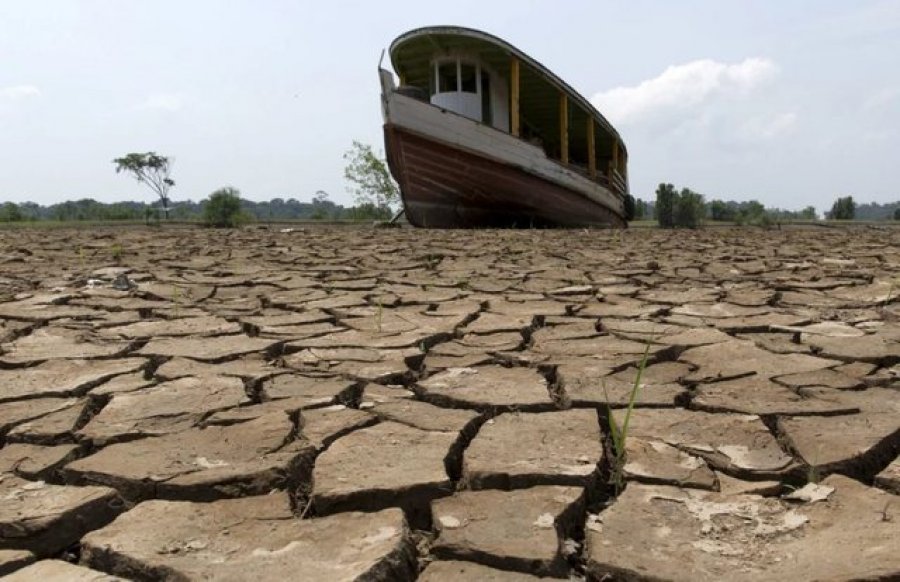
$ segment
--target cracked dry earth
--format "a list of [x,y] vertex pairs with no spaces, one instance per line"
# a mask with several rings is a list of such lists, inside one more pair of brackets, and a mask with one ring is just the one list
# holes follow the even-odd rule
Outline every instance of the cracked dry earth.
[[[900,231],[874,229],[646,231],[439,231],[312,227],[289,232],[260,228],[228,232],[172,228],[0,232],[0,567],[11,580],[278,580],[526,580],[541,577],[599,580],[889,580],[900,576]],[[609,485],[614,461],[609,418],[621,424],[645,349],[648,356],[628,434],[621,492]]]

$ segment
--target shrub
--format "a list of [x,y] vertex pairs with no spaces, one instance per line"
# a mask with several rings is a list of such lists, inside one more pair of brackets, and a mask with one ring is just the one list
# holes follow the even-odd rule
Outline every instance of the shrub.
[[356,220],[386,220],[392,217],[390,208],[386,206],[378,206],[372,203],[362,203],[349,209],[348,213],[351,219]]
[[839,197],[833,205],[831,210],[828,215],[829,218],[837,220],[851,220],[855,218],[856,204],[851,195],[846,197]]
[[656,191],[656,203],[655,207],[656,217],[661,228],[696,228],[701,225],[706,215],[707,209],[703,196],[685,187],[679,194],[672,184],[661,183]]
[[640,220],[644,218],[647,214],[647,203],[640,199],[636,199],[635,204],[635,212],[634,217],[636,220]]
[[220,228],[232,228],[246,222],[246,217],[241,211],[240,191],[231,187],[224,187],[212,193],[204,204],[203,209],[204,223],[208,226]]
[[714,200],[709,203],[709,215],[712,220],[717,221],[735,221],[737,213],[734,207],[721,200]]
[[773,221],[771,215],[761,203],[755,200],[751,200],[740,204],[733,221],[738,225],[759,226],[766,227],[771,226]]
[[675,190],[673,185],[661,183],[656,191],[656,204],[655,206],[656,216],[659,226],[665,228],[671,228],[675,226],[674,216],[675,202],[678,195]]
[[5,202],[0,208],[0,222],[16,222],[23,221],[24,217],[18,205],[12,202]]
[[703,196],[685,187],[675,200],[675,211],[674,222],[675,226],[685,228],[697,228],[701,223],[706,211]]

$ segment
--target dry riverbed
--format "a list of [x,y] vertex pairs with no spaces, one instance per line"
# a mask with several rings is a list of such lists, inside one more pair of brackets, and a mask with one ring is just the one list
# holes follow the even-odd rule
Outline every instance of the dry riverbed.
[[[0,572],[14,579],[99,579],[524,580],[547,577],[599,580],[807,580],[894,579],[900,571],[900,229],[841,229],[656,231],[435,231],[333,227],[223,231],[165,228],[0,231]],[[615,461],[609,419],[621,424],[644,352],[648,357],[626,439],[623,489],[609,484]]]

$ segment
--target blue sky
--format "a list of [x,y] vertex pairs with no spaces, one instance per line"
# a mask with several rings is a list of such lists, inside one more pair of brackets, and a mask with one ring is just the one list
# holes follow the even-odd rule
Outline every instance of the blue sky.
[[504,38],[549,67],[596,104],[619,129],[629,149],[632,193],[649,199],[659,181],[690,187],[711,198],[750,199],[785,208],[828,207],[837,195],[852,194],[859,201],[894,201],[900,192],[900,0],[742,2],[725,0],[604,2],[568,1],[342,2],[232,1],[4,0],[0,12],[0,200],[51,202],[84,197],[107,201],[150,198],[138,184],[114,172],[110,159],[128,152],[152,150],[175,157],[173,198],[199,200],[223,185],[233,185],[249,199],[308,198],[323,189],[337,202],[350,203],[343,179],[343,155],[354,139],[382,146],[376,67],[380,51],[404,30],[429,24],[455,24],[482,29]]

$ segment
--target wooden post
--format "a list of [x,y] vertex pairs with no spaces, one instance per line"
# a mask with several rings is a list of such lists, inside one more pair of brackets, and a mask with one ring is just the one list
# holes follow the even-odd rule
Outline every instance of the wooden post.
[[516,137],[520,137],[520,73],[519,60],[515,57],[511,57],[510,66],[510,133]]
[[568,139],[569,135],[568,128],[568,102],[566,94],[561,91],[559,101],[560,131],[560,161],[564,164],[569,164],[569,148]]
[[616,139],[613,143],[612,160],[611,165],[612,169],[618,171],[619,169],[618,140]]
[[587,138],[588,160],[588,165],[589,175],[591,179],[595,179],[597,174],[596,159],[594,123],[592,117],[588,114],[587,123]]

